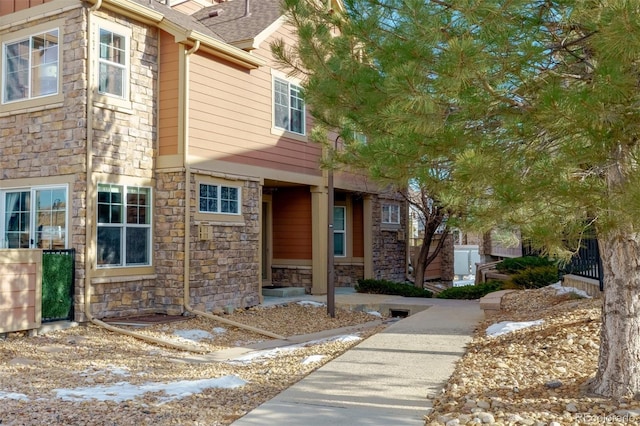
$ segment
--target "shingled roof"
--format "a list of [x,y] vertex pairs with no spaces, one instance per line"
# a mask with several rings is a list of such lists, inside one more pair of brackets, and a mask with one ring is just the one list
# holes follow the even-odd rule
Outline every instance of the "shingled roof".
[[193,14],[193,18],[220,36],[228,43],[232,44],[253,39],[279,19],[282,15],[280,0],[228,0],[201,10]]

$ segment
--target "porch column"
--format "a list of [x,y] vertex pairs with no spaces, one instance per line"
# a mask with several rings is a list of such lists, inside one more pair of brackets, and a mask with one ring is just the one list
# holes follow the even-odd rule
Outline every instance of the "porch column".
[[374,278],[373,254],[374,250],[373,243],[373,197],[370,195],[366,195],[363,199],[363,226],[364,258],[364,279],[370,279]]
[[327,275],[328,261],[327,257],[328,231],[328,192],[326,187],[314,186],[310,188],[312,204],[312,284],[311,293],[315,295],[327,293]]

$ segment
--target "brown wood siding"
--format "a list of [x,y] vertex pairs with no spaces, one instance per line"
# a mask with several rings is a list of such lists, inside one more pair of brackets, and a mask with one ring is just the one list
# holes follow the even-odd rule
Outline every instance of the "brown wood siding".
[[0,16],[6,15],[43,4],[54,0],[0,0]]
[[352,204],[352,237],[353,257],[364,257],[364,224],[363,217],[364,213],[363,202],[362,198],[354,198]]
[[273,223],[273,259],[312,259],[312,226],[311,195],[308,188],[279,188],[274,194],[272,199]]
[[174,155],[178,153],[178,132],[179,102],[179,47],[175,42],[172,36],[167,33],[162,31],[160,37],[160,61],[159,84],[159,155]]
[[[218,160],[316,176],[320,176],[319,161],[322,149],[318,144],[272,133],[272,74],[268,66],[249,71],[229,63],[199,52],[190,58],[190,106],[189,115],[190,153],[203,158]],[[270,51],[259,51],[256,56],[270,57]],[[307,117],[307,135],[311,128],[310,118]],[[262,44],[268,47],[269,39]]]

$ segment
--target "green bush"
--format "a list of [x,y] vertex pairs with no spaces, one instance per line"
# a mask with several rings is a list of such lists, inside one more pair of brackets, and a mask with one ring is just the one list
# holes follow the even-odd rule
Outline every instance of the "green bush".
[[489,293],[503,289],[503,282],[494,280],[482,284],[457,287],[451,287],[439,293],[436,297],[444,299],[457,299],[474,300],[482,297]]
[[530,268],[545,267],[552,266],[557,267],[557,262],[544,257],[530,256],[523,256],[525,257],[509,258],[505,259],[496,265],[496,269],[501,273],[506,274],[513,274]]
[[541,288],[554,283],[558,281],[558,270],[556,265],[548,265],[546,266],[539,266],[525,269],[511,276],[511,282],[516,286],[520,288],[529,289]]
[[408,297],[419,297],[430,298],[434,295],[431,291],[416,287],[410,283],[399,283],[386,280],[364,279],[359,279],[357,285],[355,286],[355,290],[360,293],[378,294],[397,295]]

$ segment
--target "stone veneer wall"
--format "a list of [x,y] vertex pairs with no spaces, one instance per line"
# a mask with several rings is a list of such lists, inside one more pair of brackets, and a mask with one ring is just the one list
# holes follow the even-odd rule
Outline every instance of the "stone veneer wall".
[[[118,176],[121,183],[126,184],[129,177],[149,182],[151,187],[154,176],[153,162],[156,152],[157,117],[156,113],[158,70],[158,36],[157,29],[102,10],[95,14],[102,19],[131,29],[132,33],[130,44],[130,75],[128,76],[131,106],[131,111],[125,111],[110,105],[108,97],[101,97],[100,104],[93,105],[93,170],[95,179],[98,183],[107,182],[114,176]],[[127,316],[155,312],[155,275],[127,275],[123,277],[112,276],[106,271],[105,276],[96,276],[92,278],[92,297],[91,304],[92,314],[97,318]]]
[[[373,209],[372,220],[373,244],[373,267],[375,279],[384,279],[394,281],[405,281],[406,275],[407,244],[406,239],[408,237],[407,218],[407,203],[400,199],[377,197],[372,197]],[[401,205],[400,212],[400,224],[397,230],[383,227],[381,217],[381,211],[383,202],[397,202]],[[398,238],[398,230],[403,231],[405,238],[401,239]]]
[[[257,181],[242,181],[242,210],[244,222],[240,224],[210,222],[202,226],[212,227],[212,240],[199,240],[198,223],[193,218],[197,204],[195,179],[192,175],[191,189],[192,199],[191,207],[190,286],[189,304],[195,309],[210,312],[230,306],[236,308],[253,306],[259,304],[258,290],[260,269],[259,239],[260,235],[260,187]],[[156,271],[158,276],[156,294],[156,307],[168,310],[182,309],[182,302],[185,260],[184,245],[184,172],[157,173],[156,214]]]
[[345,264],[335,263],[335,287],[354,287],[357,283],[358,280],[364,277],[364,264]]
[[76,249],[76,276],[74,302],[75,320],[81,320],[84,309],[83,289],[84,285],[85,219],[86,178],[85,171],[86,149],[86,20],[83,8],[75,8],[62,13],[7,27],[0,31],[3,36],[10,37],[10,33],[54,20],[62,19],[64,23],[61,29],[63,37],[60,43],[61,68],[60,73],[64,98],[61,106],[30,110],[20,109],[20,102],[15,103],[16,110],[0,114],[0,177],[5,188],[10,188],[15,179],[18,185],[24,187],[24,182],[18,179],[35,178],[33,186],[49,184],[48,178],[56,176],[68,176],[71,182],[69,189],[69,245]]
[[309,266],[295,267],[297,266],[286,267],[272,266],[272,285],[276,286],[291,287],[305,287],[307,293],[311,293],[312,283],[312,268]]

